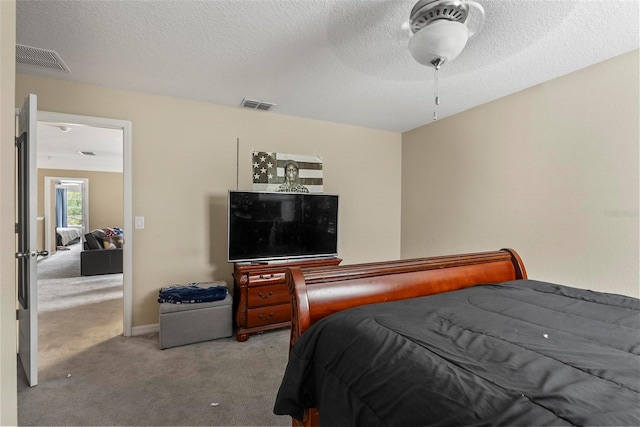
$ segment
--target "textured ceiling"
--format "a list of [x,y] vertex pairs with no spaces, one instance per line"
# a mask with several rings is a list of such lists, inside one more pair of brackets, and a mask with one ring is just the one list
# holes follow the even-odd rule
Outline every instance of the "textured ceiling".
[[[56,51],[68,67],[69,73],[19,65],[17,72],[116,88],[187,98],[238,107],[243,97],[278,104],[269,114],[283,114],[399,132],[403,132],[432,122],[434,70],[415,63],[407,48],[409,33],[402,28],[416,0],[272,0],[158,1],[18,0],[17,5],[17,43]],[[442,67],[439,77],[440,103],[438,117],[443,118],[624,53],[639,48],[639,1],[551,0],[478,0],[486,11],[486,24],[468,43],[460,57]],[[472,10],[470,27],[479,23]]]

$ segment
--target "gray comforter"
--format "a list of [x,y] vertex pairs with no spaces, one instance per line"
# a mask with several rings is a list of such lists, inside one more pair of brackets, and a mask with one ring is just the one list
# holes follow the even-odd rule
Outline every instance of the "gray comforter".
[[319,407],[321,425],[329,426],[508,425],[640,425],[640,302],[634,298],[594,292],[529,280],[484,285],[426,297],[354,308],[327,317],[305,332],[294,346],[275,405],[274,412],[300,418],[305,407]]

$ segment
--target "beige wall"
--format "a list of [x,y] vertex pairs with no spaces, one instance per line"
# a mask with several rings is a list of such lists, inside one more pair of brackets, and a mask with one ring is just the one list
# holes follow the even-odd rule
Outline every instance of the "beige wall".
[[[318,155],[324,160],[324,192],[340,194],[339,239],[339,255],[345,263],[400,258],[401,156],[401,134],[299,118],[187,100],[112,89],[22,75],[16,75],[16,102],[30,92],[37,94],[39,110],[128,120],[132,122],[132,180],[133,216],[145,216],[145,229],[133,229],[133,327],[158,323],[157,291],[161,287],[172,284],[216,279],[231,282],[232,266],[226,262],[226,205],[227,191],[236,187],[236,140],[240,139],[239,158],[239,189],[251,189],[251,149]],[[385,169],[385,174],[371,173],[372,167]]]
[[[124,228],[123,203],[123,174],[115,172],[106,172],[48,169],[38,169],[38,217],[45,217],[44,196],[45,177],[88,178],[89,219],[89,223],[86,229],[89,231],[97,228],[114,227]],[[45,218],[44,221],[49,221],[53,239],[55,239],[55,191],[52,187],[50,197],[52,218]]]
[[404,134],[402,176],[402,257],[477,251],[512,247],[520,253],[531,278],[556,282],[573,286],[638,296],[639,228],[639,106],[638,51],[629,53]]
[[15,205],[14,170],[15,104],[14,98],[15,84],[15,37],[16,31],[15,18],[16,3],[12,0],[2,0],[0,4],[0,172],[0,342],[0,425],[17,425],[17,419],[16,326],[15,257]]

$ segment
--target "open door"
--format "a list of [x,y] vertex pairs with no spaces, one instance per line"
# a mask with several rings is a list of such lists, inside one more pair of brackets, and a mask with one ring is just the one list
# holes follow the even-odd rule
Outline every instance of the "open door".
[[19,359],[31,387],[37,385],[38,377],[37,357],[38,353],[37,341],[38,337],[37,310],[37,256],[42,255],[48,255],[47,251],[37,252],[37,159],[36,142],[37,101],[36,95],[30,94],[25,100],[23,107],[19,110],[18,135],[16,139],[17,159],[17,214],[16,233],[18,234],[16,255],[17,267],[19,341],[18,346]]

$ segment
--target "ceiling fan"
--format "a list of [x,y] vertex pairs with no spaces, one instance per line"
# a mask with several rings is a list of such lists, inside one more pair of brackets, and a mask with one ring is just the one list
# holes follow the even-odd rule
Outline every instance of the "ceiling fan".
[[[476,34],[485,22],[485,9],[477,2],[470,0],[419,0],[411,10],[409,24],[412,35],[409,41],[409,49],[414,59],[419,63],[426,66],[431,66],[435,69],[434,92],[435,106],[439,105],[439,101],[437,84],[438,78],[438,71],[442,65],[455,59],[464,49],[469,38]],[[476,31],[470,32],[468,22],[471,7],[475,7],[480,13],[481,21]],[[434,107],[434,121],[438,118]]]
[[413,35],[409,42],[409,50],[416,61],[423,65],[430,65],[437,69],[443,64],[452,60],[462,52],[469,38],[477,32],[470,32],[467,23],[470,13],[470,7],[477,8],[481,16],[481,23],[479,28],[483,25],[485,16],[484,8],[477,2],[470,0],[419,0],[411,10],[410,19],[410,28]]

